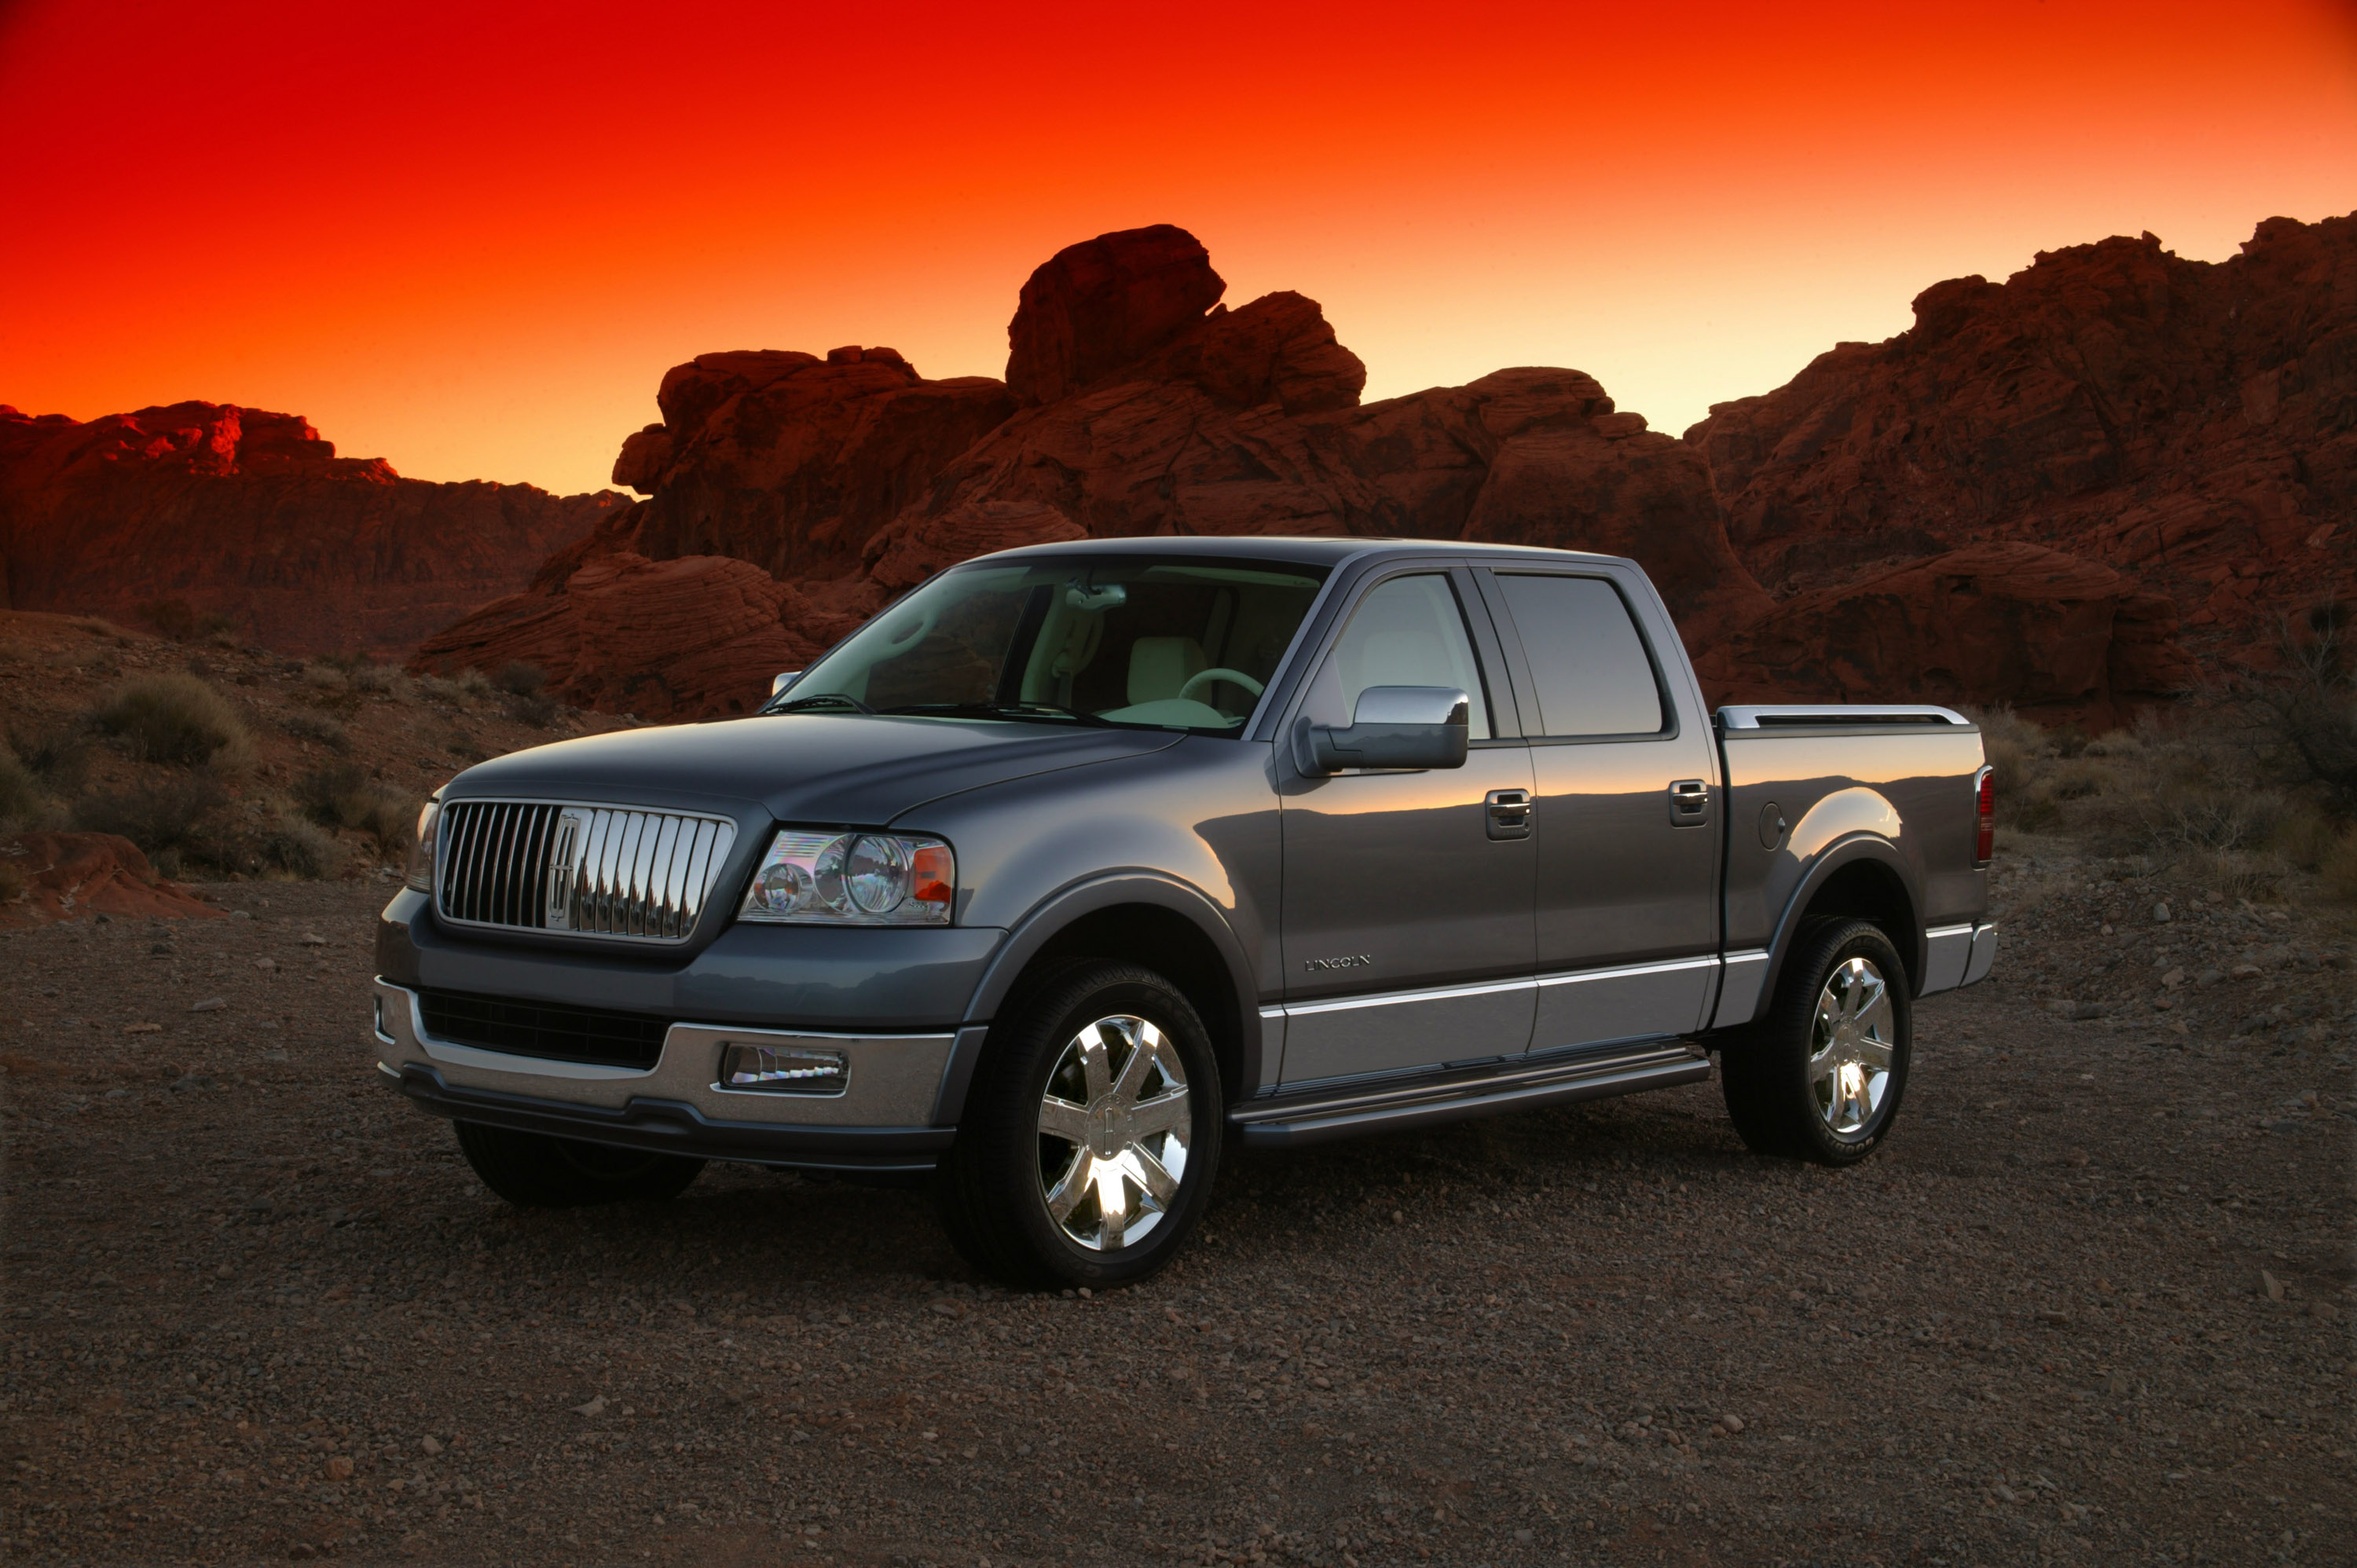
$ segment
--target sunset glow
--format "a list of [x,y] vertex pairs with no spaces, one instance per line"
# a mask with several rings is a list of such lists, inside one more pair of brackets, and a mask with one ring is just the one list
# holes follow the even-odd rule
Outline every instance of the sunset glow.
[[1830,344],[1903,329],[1911,295],[1943,276],[2018,271],[2040,250],[2149,229],[2182,255],[2222,260],[2268,215],[2313,220],[2357,208],[2357,6],[2311,0],[1760,5],[1242,5],[597,4],[92,5],[22,1],[0,8],[0,135],[14,151],[0,270],[0,403],[80,417],[193,397],[305,413],[349,456],[382,456],[413,478],[526,480],[566,492],[603,486],[622,436],[651,420],[662,370],[705,349],[891,344],[930,376],[1000,373],[1017,287],[1056,248],[1107,230],[1169,220],[1200,235],[1238,302],[1279,287],[1318,298],[1382,397],[1529,362],[1576,366],[1673,433],[1718,401],[1770,389]]

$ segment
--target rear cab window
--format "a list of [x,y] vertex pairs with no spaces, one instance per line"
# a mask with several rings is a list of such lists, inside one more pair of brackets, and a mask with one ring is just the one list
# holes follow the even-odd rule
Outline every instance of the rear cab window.
[[1536,714],[1526,720],[1535,738],[1652,737],[1670,731],[1670,710],[1654,661],[1624,599],[1609,580],[1592,576],[1498,571],[1492,576],[1506,604],[1530,669]]

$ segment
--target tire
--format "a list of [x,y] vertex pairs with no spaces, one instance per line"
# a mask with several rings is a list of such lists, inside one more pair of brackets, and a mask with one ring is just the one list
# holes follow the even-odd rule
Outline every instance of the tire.
[[1768,1014],[1722,1051],[1723,1097],[1737,1131],[1754,1154],[1841,1166],[1862,1161],[1881,1144],[1900,1110],[1911,1058],[1911,1007],[1906,970],[1891,942],[1878,927],[1857,919],[1814,923],[1801,932]]
[[700,1159],[612,1147],[592,1143],[459,1121],[453,1125],[460,1147],[474,1172],[493,1193],[511,1203],[523,1208],[565,1208],[630,1201],[669,1201],[694,1182],[705,1163]]
[[[1181,992],[1152,971],[1125,963],[1090,962],[1058,971],[1028,991],[994,1029],[954,1142],[936,1175],[936,1207],[955,1247],[977,1270],[1021,1288],[1125,1285],[1149,1276],[1170,1261],[1201,1217],[1216,1171],[1225,1112],[1216,1064],[1201,1019]],[[1116,1214],[1104,1200],[1109,1187],[1122,1207]]]

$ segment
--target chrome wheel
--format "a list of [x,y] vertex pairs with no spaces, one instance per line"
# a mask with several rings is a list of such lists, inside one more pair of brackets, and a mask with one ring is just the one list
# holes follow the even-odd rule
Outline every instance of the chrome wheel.
[[1806,1076],[1819,1115],[1835,1136],[1848,1139],[1862,1134],[1873,1124],[1889,1083],[1898,1026],[1885,977],[1876,962],[1856,955],[1835,966],[1818,997]]
[[1192,1121],[1185,1070],[1176,1047],[1150,1020],[1119,1014],[1084,1026],[1066,1044],[1049,1074],[1039,1112],[1039,1191],[1050,1219],[1069,1240],[1092,1251],[1111,1251],[1143,1240],[1168,1212],[1185,1176]]

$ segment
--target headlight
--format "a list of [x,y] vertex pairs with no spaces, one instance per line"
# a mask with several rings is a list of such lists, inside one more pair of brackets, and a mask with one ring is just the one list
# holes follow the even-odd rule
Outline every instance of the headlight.
[[406,886],[420,892],[432,893],[440,803],[437,797],[429,799],[421,810],[408,856],[405,877]]
[[869,925],[949,925],[955,885],[954,858],[949,846],[938,839],[914,835],[814,832],[790,829],[779,832],[755,872],[740,909],[740,919],[779,922]]

